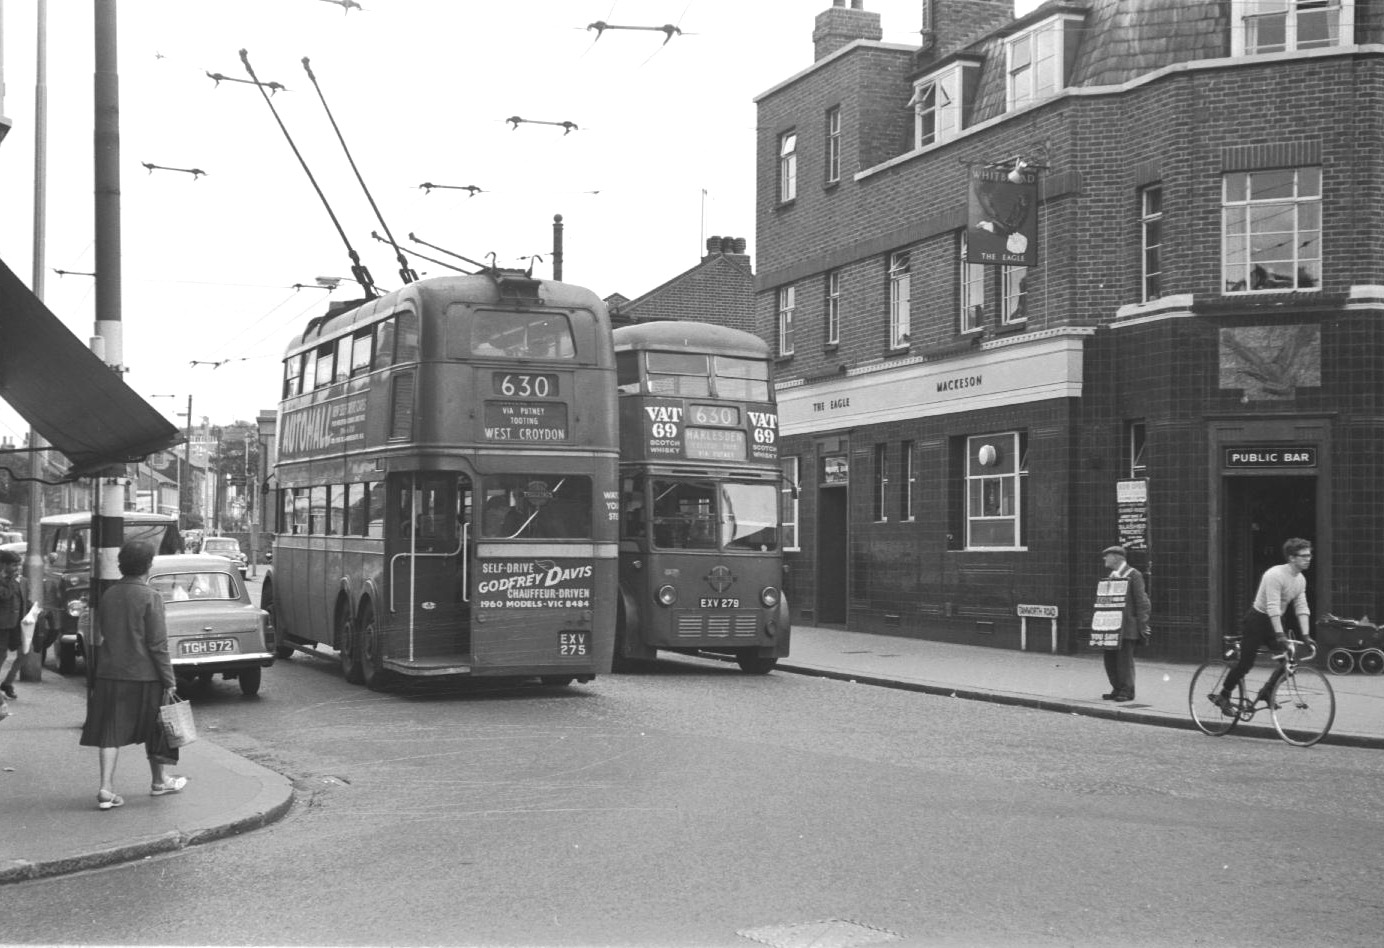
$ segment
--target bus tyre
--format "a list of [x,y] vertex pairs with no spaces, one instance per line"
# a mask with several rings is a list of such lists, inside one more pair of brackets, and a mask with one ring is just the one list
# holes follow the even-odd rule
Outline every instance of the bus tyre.
[[365,681],[361,660],[360,645],[355,627],[351,621],[348,609],[343,605],[338,607],[336,640],[343,676],[348,683],[359,684]]
[[736,660],[743,672],[754,675],[764,675],[768,673],[776,666],[777,658],[772,656],[764,657],[749,653],[742,653],[736,655]]
[[373,615],[373,608],[367,604],[362,610],[359,625],[359,662],[362,672],[364,684],[371,690],[382,690],[386,682],[386,674],[383,668],[382,644],[379,637],[379,631]]
[[266,636],[268,641],[272,643],[277,658],[286,660],[292,656],[295,650],[291,645],[284,644],[284,636],[276,616],[274,594],[272,582],[266,582],[263,588],[260,606],[267,614],[266,625]]
[[257,666],[243,669],[239,672],[238,677],[241,693],[245,696],[255,696],[260,688],[262,677],[262,668]]

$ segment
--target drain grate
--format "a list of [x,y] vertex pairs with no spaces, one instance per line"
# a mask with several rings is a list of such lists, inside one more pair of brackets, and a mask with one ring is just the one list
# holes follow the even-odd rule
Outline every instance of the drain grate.
[[894,932],[866,925],[849,920],[832,918],[820,921],[781,925],[765,926],[737,931],[740,936],[777,948],[850,948],[899,940],[901,936]]

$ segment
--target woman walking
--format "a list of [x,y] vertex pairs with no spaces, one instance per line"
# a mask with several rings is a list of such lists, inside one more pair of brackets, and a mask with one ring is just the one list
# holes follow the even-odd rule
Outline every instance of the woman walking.
[[147,583],[155,551],[152,544],[132,540],[121,547],[117,558],[122,577],[101,596],[99,607],[99,640],[95,649],[95,685],[88,695],[87,715],[80,744],[99,748],[100,780],[97,808],[108,811],[125,803],[112,787],[120,746],[144,742],[151,772],[151,795],[158,796],[182,791],[188,779],[165,772],[165,767],[177,763],[178,750],[169,746],[157,717],[161,704],[176,697],[176,682],[168,649],[163,599]]

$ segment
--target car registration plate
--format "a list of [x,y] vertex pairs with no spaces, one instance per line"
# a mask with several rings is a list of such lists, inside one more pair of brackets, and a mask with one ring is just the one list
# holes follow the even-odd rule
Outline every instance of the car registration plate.
[[232,638],[220,638],[216,639],[206,639],[186,640],[179,642],[178,651],[179,655],[199,655],[225,653],[233,653],[237,651],[237,641]]
[[559,656],[586,656],[588,652],[588,631],[564,631],[559,633]]

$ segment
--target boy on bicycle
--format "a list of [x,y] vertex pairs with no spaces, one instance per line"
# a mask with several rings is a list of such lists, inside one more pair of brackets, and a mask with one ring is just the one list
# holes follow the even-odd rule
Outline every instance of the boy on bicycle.
[[[1288,652],[1288,636],[1283,625],[1284,611],[1291,605],[1296,615],[1304,642],[1311,643],[1310,611],[1307,601],[1305,571],[1311,566],[1313,554],[1311,542],[1300,538],[1289,538],[1283,545],[1284,563],[1267,569],[1261,578],[1254,602],[1241,621],[1242,642],[1239,662],[1225,677],[1221,693],[1208,696],[1227,716],[1235,713],[1230,694],[1252,667],[1259,649],[1273,646],[1272,653],[1277,657]],[[1263,695],[1266,700],[1282,670],[1281,666],[1272,673],[1264,688]]]

